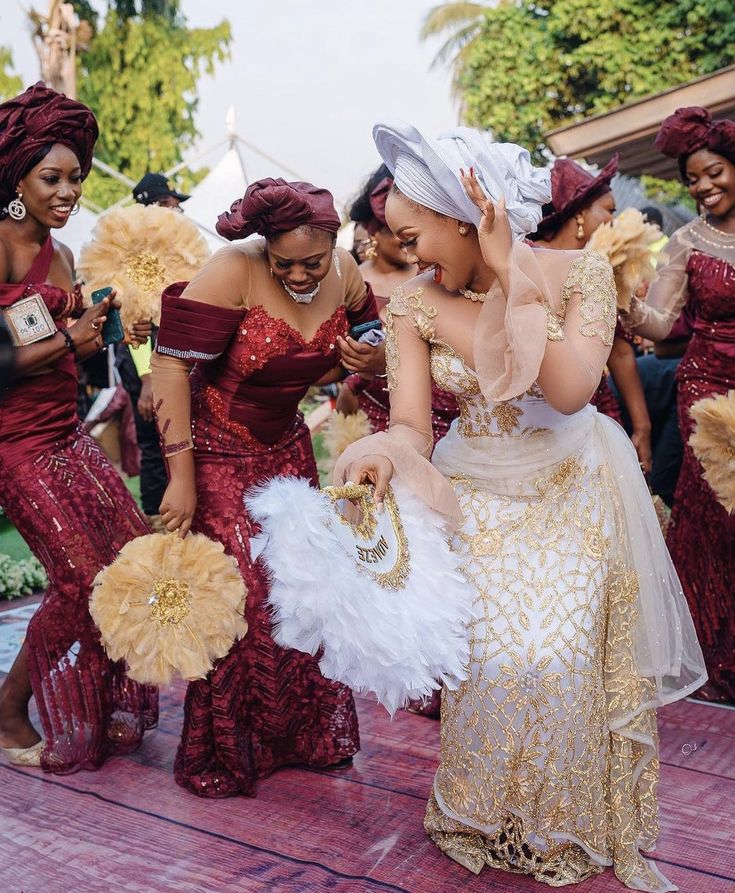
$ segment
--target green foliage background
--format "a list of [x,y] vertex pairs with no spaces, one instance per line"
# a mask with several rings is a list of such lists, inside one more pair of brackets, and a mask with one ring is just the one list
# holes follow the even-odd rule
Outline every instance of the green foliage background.
[[482,10],[481,25],[463,52],[455,76],[463,103],[463,116],[467,124],[493,130],[498,139],[518,142],[535,150],[537,157],[545,150],[544,133],[582,118],[671,87],[735,62],[735,8],[732,0],[572,0],[518,0]]

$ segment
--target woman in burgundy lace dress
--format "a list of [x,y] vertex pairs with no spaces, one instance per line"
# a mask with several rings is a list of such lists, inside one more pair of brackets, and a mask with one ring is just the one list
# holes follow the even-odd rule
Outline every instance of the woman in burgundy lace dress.
[[702,475],[702,469],[687,441],[694,428],[689,409],[698,401],[735,388],[735,121],[713,122],[705,108],[682,108],[664,121],[655,143],[664,154],[677,158],[683,179],[704,215],[679,229],[664,249],[667,260],[652,283],[645,303],[635,299],[624,322],[634,332],[655,341],[666,338],[684,307],[693,323],[694,333],[677,371],[679,424],[686,449],[677,487],[667,542],[690,607],[711,678],[696,696],[708,700],[735,703],[735,519],[722,507]]
[[163,292],[161,325],[152,369],[157,416],[171,479],[161,507],[162,520],[172,530],[201,532],[220,542],[237,560],[248,588],[246,615],[250,631],[203,681],[193,682],[188,688],[184,727],[175,767],[177,783],[201,796],[255,795],[256,780],[285,765],[300,764],[324,767],[344,765],[359,748],[357,717],[350,689],[321,677],[317,661],[307,654],[280,648],[273,642],[267,601],[268,584],[263,566],[250,558],[249,541],[255,529],[245,509],[243,495],[254,485],[278,475],[301,476],[319,486],[309,432],[297,407],[310,385],[340,377],[338,340],[354,325],[376,319],[377,307],[350,254],[334,246],[340,222],[330,193],[309,184],[268,179],[254,183],[218,222],[217,231],[232,241],[256,233],[264,237],[220,250],[190,284],[179,283]]
[[[123,666],[107,660],[87,607],[93,579],[128,540],[149,532],[130,494],[92,439],[82,430],[76,411],[77,373],[75,360],[89,356],[102,346],[100,331],[108,300],[83,312],[79,290],[73,290],[73,259],[69,250],[51,237],[51,230],[63,227],[80,196],[82,181],[90,169],[98,126],[89,108],[39,84],[0,106],[0,206],[6,210],[0,222],[0,307],[18,333],[17,378],[0,396],[0,503],[45,569],[50,583],[42,602],[30,622],[24,644],[0,690],[0,744],[10,761],[59,773],[98,767],[109,754],[132,751],[157,718],[156,690],[127,680]],[[35,697],[45,742],[28,719],[30,696]],[[80,318],[66,329],[69,317]]]
[[[382,165],[369,179],[364,189],[351,208],[350,215],[352,220],[365,226],[371,238],[370,250],[373,254],[359,267],[363,277],[372,286],[378,307],[381,311],[387,306],[392,291],[416,274],[416,266],[407,262],[406,253],[387,225],[385,217],[385,203],[394,182],[386,166]],[[360,363],[370,371],[364,376],[356,372],[349,376],[341,386],[336,410],[348,415],[363,409],[374,432],[387,430],[390,410],[388,389],[386,385],[385,352],[383,345],[373,348],[348,343],[342,345],[346,366],[351,369],[350,362]],[[435,443],[444,436],[459,413],[455,397],[433,385],[432,394],[432,426]]]

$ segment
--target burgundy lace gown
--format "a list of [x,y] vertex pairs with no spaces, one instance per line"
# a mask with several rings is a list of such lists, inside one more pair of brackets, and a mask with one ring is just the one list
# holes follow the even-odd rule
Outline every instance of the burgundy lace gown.
[[[41,374],[25,376],[0,393],[0,504],[46,570],[49,585],[27,631],[31,683],[46,743],[42,758],[43,769],[57,773],[98,768],[111,754],[131,752],[141,743],[143,732],[157,723],[157,691],[129,680],[122,664],[108,661],[87,607],[94,577],[128,541],[149,531],[130,494],[94,441],[81,429],[76,412],[77,373],[74,358],[68,353]],[[8,307],[23,297],[40,294],[58,326],[81,307],[81,297],[45,283],[55,251],[50,236],[21,284],[0,284],[0,307]]]
[[667,542],[690,607],[710,675],[710,681],[706,689],[708,697],[735,702],[735,517],[728,514],[702,476],[702,469],[687,441],[693,430],[693,423],[689,413],[692,404],[703,398],[725,393],[735,387],[735,266],[701,251],[692,251],[687,262],[688,284],[687,310],[694,319],[694,334],[677,371],[679,424],[684,444],[684,458],[676,490]]
[[[234,311],[179,297],[181,284],[165,291],[157,351],[170,357],[201,359],[191,375],[191,409],[198,501],[192,529],[222,543],[237,561],[248,589],[246,608],[248,634],[216,665],[206,680],[190,683],[186,698],[184,727],[175,765],[176,782],[201,797],[256,794],[256,780],[285,765],[331,766],[351,757],[359,748],[358,722],[351,689],[322,677],[316,658],[277,646],[272,638],[266,571],[261,563],[250,558],[249,539],[258,530],[245,509],[244,496],[252,487],[280,474],[306,478],[317,488],[318,476],[309,431],[297,406],[309,387],[338,364],[337,337],[346,335],[350,326],[376,317],[371,293],[356,313],[340,306],[308,342],[285,321],[270,315],[262,306]],[[202,332],[198,344],[191,333]],[[165,423],[159,419],[165,441]]]

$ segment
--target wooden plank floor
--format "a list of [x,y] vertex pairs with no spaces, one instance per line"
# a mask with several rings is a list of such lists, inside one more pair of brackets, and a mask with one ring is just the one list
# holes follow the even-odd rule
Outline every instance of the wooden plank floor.
[[[363,747],[351,770],[336,772],[285,769],[259,784],[258,797],[210,801],[197,798],[177,788],[170,772],[181,723],[182,685],[163,694],[161,722],[134,756],[111,760],[99,772],[57,777],[0,763],[0,893],[244,893],[248,891],[330,893],[442,893],[492,891],[523,893],[549,889],[527,878],[487,869],[478,879],[443,855],[423,836],[422,817],[437,757],[438,723],[402,712],[393,719],[367,699],[358,699]],[[662,743],[661,817],[662,833],[656,857],[663,871],[685,893],[735,893],[735,711],[684,701],[660,711]],[[624,889],[610,871],[577,887],[580,893],[620,893]]]

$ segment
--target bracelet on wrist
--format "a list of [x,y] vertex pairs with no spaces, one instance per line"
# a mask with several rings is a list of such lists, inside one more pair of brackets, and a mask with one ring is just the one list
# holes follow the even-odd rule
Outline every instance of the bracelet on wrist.
[[72,337],[68,329],[64,327],[59,327],[58,331],[61,333],[64,338],[67,349],[72,353],[76,353],[77,349],[77,346]]

